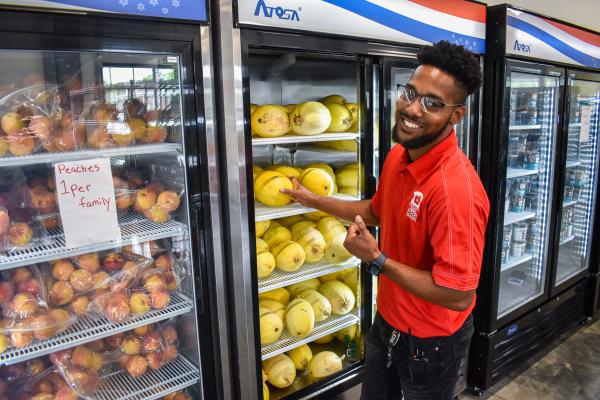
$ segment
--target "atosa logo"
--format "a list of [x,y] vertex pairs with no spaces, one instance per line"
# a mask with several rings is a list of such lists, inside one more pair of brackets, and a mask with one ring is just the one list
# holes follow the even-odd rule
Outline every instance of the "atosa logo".
[[285,20],[296,21],[300,21],[299,15],[299,11],[301,11],[301,7],[297,10],[287,9],[279,6],[275,7],[271,6],[267,6],[264,0],[258,0],[254,14],[254,16],[260,16],[261,14],[265,17],[269,18],[273,18],[273,14],[280,19]]
[[418,191],[413,192],[413,197],[408,207],[408,209],[406,215],[414,222],[416,222],[419,213],[420,205],[422,202],[423,198],[423,194]]

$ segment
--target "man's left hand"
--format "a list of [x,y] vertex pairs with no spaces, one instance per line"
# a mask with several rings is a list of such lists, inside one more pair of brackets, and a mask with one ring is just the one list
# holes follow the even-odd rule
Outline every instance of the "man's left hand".
[[363,262],[370,263],[376,258],[377,258],[380,252],[377,241],[367,228],[362,218],[358,214],[355,218],[355,222],[349,228],[344,243],[345,248],[356,257],[360,258]]

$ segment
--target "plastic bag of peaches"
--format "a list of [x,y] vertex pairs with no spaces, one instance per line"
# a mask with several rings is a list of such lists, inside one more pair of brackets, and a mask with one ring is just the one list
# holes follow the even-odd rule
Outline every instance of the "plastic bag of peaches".
[[16,368],[13,372],[20,373],[20,377],[13,381],[9,385],[0,379],[0,400],[29,400],[33,399],[40,400],[77,400],[78,396],[61,375],[56,367],[52,366],[48,366],[47,358],[37,358],[23,363],[15,364]]
[[0,305],[2,309],[2,319],[0,323],[0,353],[4,353],[10,348],[23,348],[29,346],[35,341],[47,340],[57,335],[70,327],[77,319],[73,313],[67,310],[49,305],[47,301],[47,289],[43,282],[42,275],[37,266],[27,266],[1,272],[0,293]]
[[119,249],[98,252],[85,254],[54,261],[44,264],[42,270],[45,284],[48,289],[48,303],[54,307],[62,307],[69,310],[78,317],[85,315],[106,317],[112,322],[116,323],[125,321],[125,316],[121,305],[112,306],[112,297],[118,298],[119,293],[126,292],[129,288],[138,286],[144,272],[152,267],[153,261],[143,256]]

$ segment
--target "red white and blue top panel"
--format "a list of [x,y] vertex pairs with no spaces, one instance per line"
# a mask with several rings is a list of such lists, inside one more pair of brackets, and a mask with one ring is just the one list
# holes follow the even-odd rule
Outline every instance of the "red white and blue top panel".
[[380,40],[408,44],[426,45],[445,40],[462,45],[474,52],[482,54],[485,50],[485,28],[486,10],[485,5],[462,0],[446,1],[440,0],[271,0],[237,0],[239,24],[306,31],[356,37],[366,40]]
[[594,68],[600,68],[600,34],[596,34],[511,8],[507,8],[506,53],[511,54]]

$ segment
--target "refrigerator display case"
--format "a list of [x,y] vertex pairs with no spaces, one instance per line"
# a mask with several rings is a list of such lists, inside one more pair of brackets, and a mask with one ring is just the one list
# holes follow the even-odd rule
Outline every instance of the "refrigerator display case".
[[483,131],[492,133],[481,137],[480,173],[492,204],[475,315],[476,332],[470,351],[469,384],[477,390],[488,388],[559,335],[583,319],[586,280],[595,267],[591,262],[595,256],[591,245],[597,220],[597,104],[599,75],[597,61],[586,53],[597,49],[598,35],[512,6],[502,5],[488,8],[488,44],[485,67],[484,108],[490,111],[484,120]]
[[[0,71],[1,156],[0,173],[2,226],[0,260],[2,324],[0,359],[0,376],[9,386],[7,397],[34,396],[41,386],[33,384],[51,375],[59,381],[51,386],[56,393],[66,383],[79,397],[89,399],[157,399],[187,388],[190,398],[224,398],[221,359],[212,349],[219,344],[212,286],[220,264],[219,195],[207,182],[215,179],[212,119],[209,27],[200,24],[120,19],[101,16],[0,10],[3,61]],[[116,226],[116,234],[99,234],[107,223]],[[96,215],[77,211],[101,208]],[[134,32],[130,35],[113,36],[116,31]],[[81,183],[73,182],[72,174],[81,175]],[[35,375],[29,375],[29,365],[36,365]],[[71,208],[69,198],[77,198],[78,204]]]
[[[220,101],[219,127],[223,129],[221,146],[227,167],[226,173],[228,247],[226,252],[231,273],[230,292],[235,294],[231,302],[236,318],[230,322],[235,333],[233,352],[238,368],[236,394],[240,398],[329,398],[361,383],[364,364],[364,338],[374,318],[376,281],[360,267],[360,261],[346,254],[342,262],[328,256],[315,263],[305,262],[293,271],[285,271],[287,267],[265,268],[266,249],[277,255],[282,251],[279,244],[272,245],[276,230],[294,241],[296,224],[315,223],[329,249],[333,248],[330,234],[341,232],[343,238],[348,221],[333,222],[333,227],[326,224],[327,216],[294,202],[268,205],[271,200],[265,193],[266,178],[273,171],[294,176],[314,167],[328,170],[337,186],[336,197],[347,200],[369,199],[375,193],[380,162],[387,153],[380,146],[389,147],[390,131],[382,116],[392,110],[384,96],[392,96],[385,85],[385,60],[408,60],[414,64],[416,48],[443,39],[459,42],[468,38],[471,48],[484,49],[483,31],[484,5],[472,2],[457,2],[452,14],[403,0],[380,10],[391,16],[417,20],[419,24],[439,26],[448,18],[462,21],[462,28],[454,32],[439,30],[440,36],[414,39],[423,32],[404,32],[405,23],[387,27],[366,8],[356,11],[348,2],[292,1],[284,3],[242,1],[217,1],[212,15],[218,20]],[[297,286],[318,289],[332,304],[332,315],[299,335],[294,333],[299,324],[290,314]],[[337,106],[358,110],[354,126],[302,133],[294,124],[302,124],[303,107],[317,109],[327,107],[333,120],[346,113]],[[343,292],[351,291],[353,300],[344,295],[344,304],[352,304],[342,312],[335,312],[336,301],[325,287],[335,285]],[[316,365],[324,351],[335,353],[333,368],[321,372]],[[306,354],[309,348],[315,362],[295,365],[289,360]],[[425,8],[437,17],[426,21],[418,19]],[[273,312],[285,321],[286,327],[279,331]],[[286,304],[288,292],[291,300],[288,306],[265,302],[272,299]],[[332,107],[305,102],[339,103]],[[270,119],[280,121],[267,126]]]

